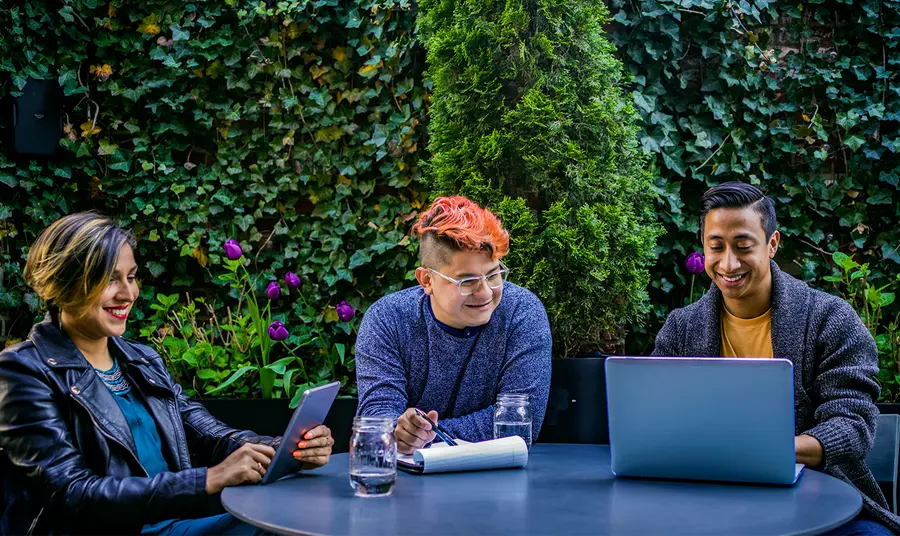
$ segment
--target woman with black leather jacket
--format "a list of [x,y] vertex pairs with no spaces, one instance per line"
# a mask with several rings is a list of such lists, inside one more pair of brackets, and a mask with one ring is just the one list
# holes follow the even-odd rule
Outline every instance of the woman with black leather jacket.
[[[49,307],[48,319],[34,326],[27,340],[0,352],[0,464],[3,504],[0,533],[54,532],[59,533],[250,534],[256,530],[223,512],[217,497],[224,487],[259,482],[274,454],[275,439],[229,428],[187,397],[172,379],[159,355],[149,347],[122,339],[130,310],[138,296],[133,238],[107,218],[93,213],[77,213],[58,220],[43,232],[29,252],[25,272],[26,281]],[[333,442],[330,431],[323,425],[309,432],[293,454],[309,469],[327,464]]]

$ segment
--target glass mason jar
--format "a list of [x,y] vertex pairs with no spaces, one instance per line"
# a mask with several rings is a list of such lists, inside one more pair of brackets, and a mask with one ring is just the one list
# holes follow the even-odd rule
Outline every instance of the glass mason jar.
[[532,440],[532,414],[530,409],[529,396],[525,394],[506,394],[502,393],[497,396],[494,415],[494,439],[517,435],[523,438],[530,449]]
[[350,442],[349,463],[350,482],[356,496],[370,497],[390,495],[395,485],[397,462],[397,446],[394,434],[395,419],[383,417],[366,417],[356,416],[354,420]]

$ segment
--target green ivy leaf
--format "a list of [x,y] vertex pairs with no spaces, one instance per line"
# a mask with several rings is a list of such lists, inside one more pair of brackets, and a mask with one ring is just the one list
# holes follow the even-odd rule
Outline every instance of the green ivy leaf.
[[665,152],[662,153],[663,160],[668,168],[672,170],[680,176],[685,177],[686,175],[682,163],[681,158],[676,156],[671,156]]
[[181,28],[181,26],[176,24],[169,27],[172,31],[172,35],[171,39],[175,42],[190,40],[190,32]]
[[154,277],[158,277],[165,273],[165,266],[161,263],[154,261],[147,261],[147,267],[150,271],[151,275]]
[[349,269],[352,270],[370,262],[372,259],[372,254],[364,250],[357,250],[351,257],[348,266]]
[[24,89],[27,83],[27,77],[20,74],[13,74],[12,79],[13,85],[20,90]]
[[98,154],[102,156],[106,156],[116,154],[118,151],[118,145],[112,143],[107,140],[100,140],[99,143]]
[[855,152],[855,151],[865,144],[865,140],[858,136],[854,135],[845,139],[844,142],[851,150]]
[[388,138],[388,134],[386,128],[380,124],[375,124],[370,142],[377,147],[382,147],[386,142]]
[[347,21],[345,27],[350,29],[359,28],[362,22],[362,18],[360,15],[358,10],[354,8],[348,14]]
[[655,104],[648,97],[641,93],[635,92],[633,95],[633,99],[635,104],[639,110],[648,115],[655,109]]
[[900,250],[900,243],[896,244],[886,243],[882,245],[882,257],[887,260],[890,260],[896,263],[900,264],[900,254],[898,254],[898,250]]

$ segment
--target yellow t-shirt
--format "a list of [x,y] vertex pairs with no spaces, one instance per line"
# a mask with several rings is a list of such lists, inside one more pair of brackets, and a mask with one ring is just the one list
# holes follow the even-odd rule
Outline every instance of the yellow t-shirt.
[[771,309],[759,317],[748,319],[742,319],[735,316],[722,307],[721,323],[722,357],[740,357],[769,358],[773,357],[771,330]]

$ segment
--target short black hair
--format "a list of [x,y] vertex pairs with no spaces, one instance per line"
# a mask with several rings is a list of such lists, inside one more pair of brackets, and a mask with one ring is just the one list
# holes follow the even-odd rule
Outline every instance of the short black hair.
[[706,191],[701,200],[701,207],[699,225],[701,242],[704,237],[705,217],[710,210],[721,208],[740,208],[751,207],[760,215],[762,226],[766,234],[766,239],[771,238],[777,228],[775,209],[773,200],[757,187],[749,184],[734,181],[723,183]]

